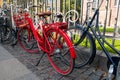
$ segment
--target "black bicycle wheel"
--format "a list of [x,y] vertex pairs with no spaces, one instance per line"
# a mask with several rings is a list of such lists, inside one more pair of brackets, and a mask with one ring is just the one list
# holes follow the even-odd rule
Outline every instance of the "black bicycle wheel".
[[35,40],[33,35],[30,29],[29,31],[27,28],[23,28],[23,29],[18,30],[18,37],[17,35],[18,39],[18,42],[22,48],[26,51],[32,53],[40,51],[38,49],[36,40]]
[[[51,30],[47,31],[46,35],[47,34],[48,41],[49,39],[50,46],[52,49],[52,53],[49,54],[48,52],[48,58],[51,64],[56,71],[61,74],[64,75],[70,74],[72,72],[74,65],[74,60],[71,55],[72,54],[72,50],[74,50],[74,49],[71,42],[70,41],[70,40],[66,34],[61,30],[49,29]],[[67,65],[63,62],[67,61],[68,63],[68,65]],[[60,40],[59,37],[60,37],[61,37]],[[49,52],[49,47],[48,50]],[[58,38],[59,40],[58,42]],[[47,46],[46,47],[47,49]]]
[[12,29],[11,31],[10,27],[4,26],[1,27],[1,33],[0,31],[1,35],[1,43],[3,44],[7,44],[11,43],[12,39],[11,41],[12,37]]
[[[82,42],[79,41],[82,33],[83,31],[82,27],[78,26],[80,27],[74,28],[76,27],[71,27],[71,28],[67,30],[67,33],[70,38],[72,41],[73,42],[76,53],[77,57],[76,55],[75,64],[75,68],[79,68],[84,66],[88,64],[91,64],[93,62],[96,52],[96,47],[95,42],[92,36],[88,31],[86,35],[86,36]],[[75,45],[76,44],[78,45]]]

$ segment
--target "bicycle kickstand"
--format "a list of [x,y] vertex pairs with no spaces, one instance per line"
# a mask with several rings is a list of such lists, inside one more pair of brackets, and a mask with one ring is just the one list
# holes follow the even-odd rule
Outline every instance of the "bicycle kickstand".
[[111,64],[109,68],[108,75],[106,80],[111,80],[112,75],[114,70],[114,66]]
[[41,60],[45,54],[45,51],[40,57],[40,58],[36,65],[34,66],[38,66]]

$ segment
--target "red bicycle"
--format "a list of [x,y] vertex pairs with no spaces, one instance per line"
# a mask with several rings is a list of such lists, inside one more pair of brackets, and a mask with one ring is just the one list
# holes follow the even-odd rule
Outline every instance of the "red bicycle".
[[[23,11],[16,14],[14,14],[13,18],[16,26],[18,29],[18,35],[23,35],[18,37],[18,42],[22,48],[26,51],[31,53],[35,53],[39,51],[37,45],[36,47],[37,43],[36,40],[34,38],[32,33],[30,32],[32,31],[29,31],[24,28],[23,28],[27,22],[25,19],[25,16],[23,12]],[[29,37],[28,35],[29,33]]]
[[[57,23],[45,24],[46,18],[47,17],[51,15],[51,14],[52,13],[48,12],[37,14],[40,18],[40,19],[39,23],[37,27],[34,26],[32,20],[29,15],[28,12],[25,12],[21,15],[25,17],[24,18],[26,22],[18,27],[22,27],[22,29],[18,31],[18,42],[23,45],[24,45],[26,44],[22,43],[22,39],[21,39],[23,35],[23,30],[24,32],[24,34],[27,35],[27,40],[26,40],[29,44],[29,42],[32,38],[31,34],[33,35],[35,40],[36,40],[39,50],[40,50],[47,54],[47,56],[51,64],[55,70],[59,73],[63,75],[67,75],[68,74],[73,70],[74,64],[74,60],[76,56],[74,48],[72,44],[72,43],[67,35],[61,28],[67,25],[65,24],[67,23],[63,23],[63,26],[62,23]],[[44,54],[43,54],[40,59],[38,63],[39,63],[41,59]],[[65,63],[67,62],[68,64]]]

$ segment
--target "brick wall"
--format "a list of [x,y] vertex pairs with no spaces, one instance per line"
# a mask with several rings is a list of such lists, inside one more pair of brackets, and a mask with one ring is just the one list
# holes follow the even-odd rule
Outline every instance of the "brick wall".
[[[111,6],[109,1],[109,5],[107,17],[107,26],[109,26],[114,27],[116,14],[116,6],[114,5],[115,1],[116,0],[108,0],[111,1]],[[99,24],[100,23],[103,25],[104,24],[106,11],[105,10],[106,0],[103,0],[103,2],[100,9]],[[87,0],[84,0],[84,4],[83,13],[83,21],[85,18],[87,6]],[[118,26],[120,26],[120,13],[119,11],[118,20]],[[89,14],[91,17],[92,15],[94,12],[93,13],[92,9],[90,9]],[[90,5],[92,6],[92,4]],[[93,7],[91,7],[91,8],[92,8]],[[111,8],[110,9],[110,7],[111,7]],[[110,13],[111,13],[111,14],[110,15]]]

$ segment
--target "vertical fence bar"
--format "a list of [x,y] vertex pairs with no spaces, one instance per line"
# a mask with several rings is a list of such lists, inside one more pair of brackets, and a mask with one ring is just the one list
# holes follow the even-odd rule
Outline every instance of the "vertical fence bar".
[[55,6],[55,11],[57,14],[57,0],[55,2],[56,5]]
[[[98,13],[95,20],[96,20],[95,24],[96,28],[97,29],[99,25],[98,26],[99,22],[99,10]],[[96,10],[98,8],[99,4],[99,0],[96,0]]]
[[71,3],[71,0],[69,0],[69,10],[71,9],[71,5],[70,7]]
[[[35,15],[34,14],[35,18],[35,25],[37,25],[38,21],[38,17]],[[35,9],[35,14],[37,14],[38,10],[36,6]],[[37,0],[35,0],[35,5],[37,5]]]
[[29,1],[27,0],[27,9],[29,6]]
[[53,19],[53,0],[52,1],[52,21]]
[[[74,0],[74,10],[76,10],[76,4],[77,6],[76,1],[76,0]],[[74,17],[73,17],[75,21],[76,16],[74,12]],[[75,27],[75,23],[74,21],[74,25]]]
[[81,0],[81,4],[80,15],[80,24],[82,24],[83,20],[83,8],[84,0]]
[[42,0],[42,2],[43,12],[45,12],[45,4],[44,0]]
[[45,2],[46,8],[46,12],[48,9],[48,0],[46,0]]
[[[37,5],[39,5],[39,2],[38,4],[39,0],[37,0]],[[38,10],[39,10],[37,6],[37,12],[38,14]]]
[[15,0],[14,0],[13,4],[15,5],[16,9],[15,8],[15,13],[17,13],[18,12],[17,7],[17,2],[19,1]]
[[[65,10],[63,10],[65,15],[66,11],[66,0],[63,1],[64,7],[63,9]],[[63,5],[62,4],[62,6],[63,6]]]
[[45,13],[47,9],[46,0],[44,0],[45,8]]
[[13,14],[13,4],[14,3],[10,2],[10,10],[11,16],[10,14],[11,21],[11,25],[14,30],[16,30],[16,26],[14,25]]
[[43,0],[40,0],[41,6],[42,4],[41,11],[42,12],[44,12],[44,5]]
[[[71,0],[69,0],[69,10],[67,11],[71,10],[71,5],[70,7],[71,3]],[[70,22],[68,18],[68,28],[70,28]],[[68,15],[70,19],[70,12]]]
[[[119,10],[120,0],[117,0],[117,4],[116,13],[115,21],[114,28],[115,26],[113,36],[114,37],[116,37],[116,35],[118,32],[118,28],[117,24],[118,20]],[[112,43],[113,47],[114,46],[115,40],[113,37]]]
[[40,11],[41,13],[42,11],[42,2],[43,1],[39,0],[40,6],[41,4]]
[[76,2],[78,1],[74,0],[74,9],[76,10],[77,5]]
[[60,4],[59,7],[60,5],[60,12],[62,12],[63,6],[63,0],[59,0]]
[[107,19],[108,11],[108,6],[109,0],[106,0],[105,11],[106,11],[105,16],[104,25],[103,29],[104,27],[103,32],[103,36],[105,36],[106,28]]
[[109,7],[110,11],[109,12],[109,19],[108,26],[109,26],[112,24],[110,23],[111,21],[112,10],[112,6],[111,8],[112,4],[112,1],[110,0],[109,3],[110,4]]

